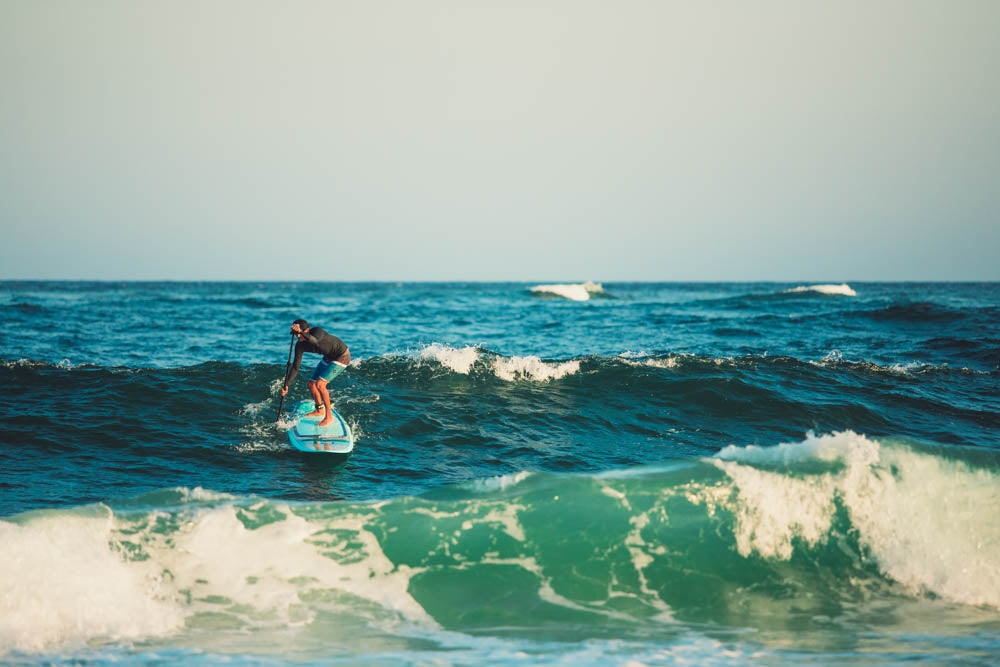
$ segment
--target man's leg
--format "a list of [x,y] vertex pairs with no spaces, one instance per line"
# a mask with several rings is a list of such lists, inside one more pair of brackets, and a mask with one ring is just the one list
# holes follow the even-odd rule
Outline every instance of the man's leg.
[[[314,401],[314,405],[319,405],[323,403],[319,389],[317,387],[317,381],[311,379],[308,383],[308,387]],[[321,409],[317,409],[305,415],[305,416],[310,417],[322,415],[323,411]],[[323,382],[325,393],[325,382]],[[330,415],[328,411],[326,415]]]
[[325,410],[325,418],[319,422],[318,426],[327,426],[333,423],[330,398],[327,387],[328,383],[324,380],[318,380],[316,383],[317,390],[322,399]]

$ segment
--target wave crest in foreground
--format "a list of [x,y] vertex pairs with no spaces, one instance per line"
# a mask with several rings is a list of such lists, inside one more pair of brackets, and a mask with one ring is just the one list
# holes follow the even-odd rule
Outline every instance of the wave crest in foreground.
[[[148,637],[175,638],[185,646],[206,634],[285,633],[305,628],[335,645],[350,645],[358,631],[427,637],[499,627],[527,636],[545,627],[545,636],[578,637],[581,627],[597,636],[617,636],[721,619],[737,627],[823,629],[831,616],[863,626],[895,605],[944,599],[938,610],[943,623],[955,603],[1000,609],[1000,525],[992,518],[1000,499],[1000,468],[995,461],[961,459],[912,443],[845,432],[772,447],[728,447],[715,458],[598,474],[516,474],[488,482],[440,488],[421,496],[366,503],[296,503],[174,490],[105,505],[27,513],[0,522],[0,651],[39,651],[67,645]],[[975,607],[954,612],[964,623]]]
[[[724,500],[735,519],[734,532],[739,553],[745,557],[753,553],[769,558],[790,559],[796,537],[813,546],[830,536],[837,510],[845,511],[863,549],[886,575],[915,593],[929,592],[955,602],[1000,607],[1000,525],[986,518],[1000,500],[1000,476],[994,471],[974,467],[965,462],[888,442],[880,443],[852,432],[810,437],[803,442],[769,447],[725,448],[712,462],[732,480],[732,493]],[[834,463],[835,467],[820,474],[789,474],[813,462]],[[703,497],[706,503],[714,502],[711,492]]]

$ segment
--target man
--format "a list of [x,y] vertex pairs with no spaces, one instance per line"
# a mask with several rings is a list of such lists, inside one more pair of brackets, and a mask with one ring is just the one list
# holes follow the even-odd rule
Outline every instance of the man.
[[350,362],[350,350],[341,339],[328,333],[320,327],[310,327],[304,319],[296,319],[291,326],[291,333],[298,338],[295,348],[294,363],[289,370],[280,393],[285,396],[300,367],[303,352],[322,354],[323,358],[317,365],[308,384],[316,409],[305,416],[318,416],[325,413],[324,419],[319,422],[318,426],[327,426],[333,423],[329,394],[327,388],[328,383],[345,369]]

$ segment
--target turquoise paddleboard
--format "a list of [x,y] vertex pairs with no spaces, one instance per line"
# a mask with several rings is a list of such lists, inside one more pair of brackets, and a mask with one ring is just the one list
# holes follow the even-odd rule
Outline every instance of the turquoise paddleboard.
[[344,454],[350,453],[354,446],[354,437],[350,428],[343,418],[336,411],[331,409],[333,424],[320,428],[318,424],[324,416],[309,417],[303,416],[314,410],[313,400],[303,400],[297,406],[293,414],[297,421],[294,427],[288,431],[289,440],[294,448],[304,452]]

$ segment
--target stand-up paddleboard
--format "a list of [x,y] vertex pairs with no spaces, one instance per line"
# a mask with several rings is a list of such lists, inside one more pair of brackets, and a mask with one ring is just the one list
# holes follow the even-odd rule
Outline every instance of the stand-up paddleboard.
[[304,416],[314,410],[314,403],[310,400],[303,400],[297,406],[294,412],[297,422],[293,428],[288,431],[289,440],[294,448],[303,452],[345,454],[350,453],[354,446],[354,439],[352,431],[341,415],[331,408],[333,423],[325,427],[319,427],[318,424],[324,416],[308,417]]

